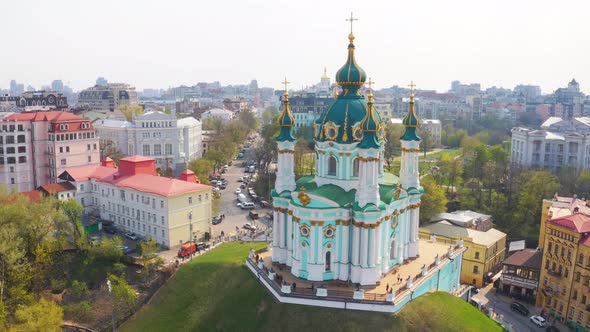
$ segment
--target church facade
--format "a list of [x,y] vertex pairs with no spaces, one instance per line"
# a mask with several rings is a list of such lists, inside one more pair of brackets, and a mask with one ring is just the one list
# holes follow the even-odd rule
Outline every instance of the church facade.
[[340,91],[331,104],[326,107],[314,123],[315,157],[315,175],[295,179],[294,166],[295,139],[292,132],[296,124],[291,111],[288,93],[286,88],[279,118],[280,132],[278,138],[277,178],[273,192],[273,223],[272,261],[289,266],[294,276],[311,281],[341,280],[366,285],[374,285],[392,269],[419,254],[418,235],[420,202],[423,191],[419,181],[418,162],[420,138],[415,131],[420,123],[414,108],[414,96],[412,91],[407,114],[403,121],[405,132],[401,139],[402,150],[400,175],[396,176],[384,171],[384,124],[373,105],[373,97],[370,88],[367,97],[360,92],[368,76],[355,60],[354,35],[350,33],[347,60],[335,76]]

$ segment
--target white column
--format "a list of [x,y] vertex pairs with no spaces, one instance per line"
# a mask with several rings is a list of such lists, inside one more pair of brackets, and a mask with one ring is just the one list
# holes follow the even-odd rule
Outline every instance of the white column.
[[378,265],[382,263],[383,252],[382,239],[382,232],[383,224],[382,222],[375,230],[376,244],[375,243],[376,248],[376,251],[375,264]]
[[353,225],[353,231],[352,252],[352,264],[357,265],[359,265],[359,248],[360,240],[359,227]]
[[367,254],[368,242],[368,230],[363,227],[362,229],[361,227],[361,243],[360,250],[361,250],[360,254],[361,258],[361,262],[360,263],[361,267],[366,267],[368,264]]
[[341,225],[341,235],[340,233],[341,239],[341,245],[340,249],[341,255],[341,263],[350,263],[348,254],[349,250],[349,226],[343,225]]
[[368,263],[369,267],[374,267],[376,262],[376,245],[377,241],[376,236],[376,232],[374,228],[368,228],[367,230],[370,235],[370,239],[369,248],[369,256]]
[[279,216],[280,216],[279,223],[279,247],[281,248],[285,248],[285,240],[284,236],[285,228],[285,213],[281,212]]
[[273,211],[273,247],[277,247],[279,244],[278,236],[279,230],[279,214],[277,211]]

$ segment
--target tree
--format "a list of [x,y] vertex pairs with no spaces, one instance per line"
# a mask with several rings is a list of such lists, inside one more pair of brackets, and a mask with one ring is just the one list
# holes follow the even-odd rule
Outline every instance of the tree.
[[578,196],[578,197],[590,199],[590,170],[586,169],[585,169],[581,171],[576,180],[576,192]]
[[49,332],[53,331],[57,332],[62,331],[63,317],[63,311],[61,307],[52,301],[41,298],[37,303],[17,309],[15,313],[15,318],[16,324],[10,329],[13,331],[30,331]]
[[429,222],[430,218],[434,215],[438,213],[446,212],[446,207],[448,200],[445,194],[443,189],[437,185],[433,179],[429,176],[426,176],[421,179],[421,184],[424,189],[424,194],[422,195],[420,209],[420,224],[423,225]]
[[112,293],[113,299],[116,307],[121,308],[127,308],[133,305],[138,296],[136,291],[129,285],[125,279],[109,274],[107,278],[111,281]]
[[73,240],[74,244],[79,248],[86,247],[86,243],[84,240],[84,234],[85,236],[84,228],[81,221],[81,215],[85,208],[75,200],[71,199],[66,201],[58,201],[58,208],[62,211],[66,218],[64,223],[61,226],[59,230],[63,235]]
[[209,117],[202,120],[202,129],[205,130],[213,130],[217,132],[215,133],[219,133],[223,127],[223,123],[222,119],[215,117]]
[[187,168],[195,173],[201,183],[205,184],[209,184],[209,175],[213,172],[214,164],[213,162],[207,159],[202,158],[190,161]]
[[117,108],[126,116],[127,121],[132,121],[133,119],[133,113],[136,116],[143,115],[144,111],[143,107],[138,105],[122,105]]
[[239,113],[237,118],[237,122],[244,126],[247,130],[248,132],[256,129],[258,125],[258,123],[253,112],[249,110],[244,110]]
[[570,196],[576,193],[576,187],[577,179],[576,168],[572,166],[564,166],[557,172],[557,176],[561,185],[560,193],[564,195]]
[[123,255],[122,246],[123,248],[123,242],[120,236],[115,236],[111,238],[103,238],[99,245],[89,248],[89,254],[91,258],[106,260],[114,262],[118,262]]
[[141,255],[141,260],[143,267],[144,274],[146,281],[151,277],[152,273],[162,266],[164,262],[162,257],[156,255],[158,248],[158,243],[154,240],[149,240],[149,241],[141,243],[139,247],[139,251]]
[[384,157],[387,164],[388,168],[391,168],[394,157],[401,155],[401,144],[400,137],[403,135],[404,127],[400,125],[395,125],[388,123],[385,127],[385,136],[386,140],[384,148]]

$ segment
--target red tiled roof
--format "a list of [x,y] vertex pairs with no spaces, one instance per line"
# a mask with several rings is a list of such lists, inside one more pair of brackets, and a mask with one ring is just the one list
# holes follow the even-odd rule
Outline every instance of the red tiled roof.
[[51,183],[40,186],[39,189],[47,193],[48,194],[53,194],[61,192],[70,191],[75,191],[77,188],[68,182],[60,182],[56,183]]
[[542,261],[542,252],[534,249],[524,249],[519,251],[518,251],[513,254],[504,260],[503,264],[516,266],[520,266],[532,268],[539,270],[541,269]]
[[64,121],[73,121],[78,120],[89,121],[82,117],[69,112],[63,111],[49,111],[43,112],[24,112],[11,115],[1,120],[5,122],[12,121],[30,121],[34,122],[51,121],[57,121],[55,120]]
[[24,192],[20,192],[19,194],[26,197],[32,202],[37,202],[41,201],[41,192],[37,190],[31,190],[33,191]]
[[122,161],[138,162],[147,161],[152,161],[155,159],[139,155],[135,155],[131,156],[119,159]]
[[582,213],[575,213],[570,215],[558,218],[548,220],[550,223],[564,227],[575,231],[579,233],[590,232],[590,217]]
[[169,197],[177,196],[196,191],[208,189],[211,187],[210,186],[189,182],[171,178],[151,175],[147,174],[138,174],[118,177],[114,174],[98,180],[96,181],[109,183],[121,187],[132,189],[143,192],[155,194],[162,196]]
[[63,172],[60,176],[67,173],[73,180],[77,182],[81,181],[85,181],[91,178],[98,179],[111,175],[117,172],[116,168],[102,166],[100,165],[89,165],[85,166],[70,168]]

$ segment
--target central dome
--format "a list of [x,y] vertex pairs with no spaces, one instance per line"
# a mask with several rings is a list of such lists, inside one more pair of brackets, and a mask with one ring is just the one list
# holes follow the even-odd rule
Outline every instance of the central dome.
[[355,49],[354,42],[354,37],[351,33],[349,36],[348,55],[347,61],[338,71],[336,75],[336,80],[341,89],[335,100],[320,114],[314,125],[314,136],[317,141],[333,141],[346,144],[358,142],[362,140],[362,130],[360,124],[367,112],[367,103],[364,96],[360,94],[360,89],[364,84],[367,76],[364,70],[356,63],[354,53]]

